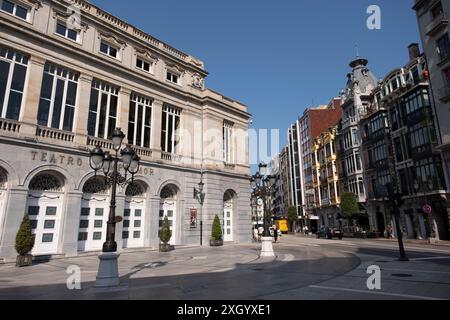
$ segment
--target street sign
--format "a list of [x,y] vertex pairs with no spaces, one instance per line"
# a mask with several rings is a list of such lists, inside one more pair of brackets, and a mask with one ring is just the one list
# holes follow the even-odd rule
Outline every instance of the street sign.
[[432,212],[432,207],[429,205],[427,204],[423,206],[422,209],[424,213],[429,214]]
[[115,216],[115,222],[118,223],[122,222],[123,218],[120,216]]

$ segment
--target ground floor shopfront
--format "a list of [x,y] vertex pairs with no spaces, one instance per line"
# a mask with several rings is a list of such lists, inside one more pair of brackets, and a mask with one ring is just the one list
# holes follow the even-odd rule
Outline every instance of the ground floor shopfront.
[[[109,215],[110,187],[100,175],[95,176],[89,166],[89,160],[86,152],[55,148],[31,147],[27,145],[4,144],[0,142],[2,150],[0,157],[0,261],[13,261],[17,254],[14,247],[16,234],[25,213],[29,215],[35,237],[34,255],[57,255],[76,256],[79,252],[100,251],[106,238],[106,223]],[[124,220],[116,225],[116,239],[119,250],[126,248],[157,248],[159,241],[158,236],[159,228],[164,217],[168,217],[172,232],[171,245],[200,245],[200,221],[203,221],[203,243],[208,245],[214,216],[218,215],[222,223],[225,241],[241,243],[251,242],[251,223],[250,190],[248,177],[229,173],[205,170],[203,175],[205,200],[202,211],[197,200],[193,196],[193,190],[201,179],[199,170],[184,168],[178,166],[144,162],[133,183],[123,188],[118,187],[116,215],[121,216]]]
[[[450,214],[447,193],[443,192],[426,197],[427,199],[423,197],[407,197],[404,203],[400,209],[400,217],[399,215],[400,226],[404,236],[409,239],[425,239],[450,240]],[[390,206],[382,201],[377,202],[370,202],[368,209],[371,230],[376,232],[383,236],[387,236],[396,237],[396,229],[395,218]],[[424,205],[428,205],[431,209],[431,213],[424,212]]]

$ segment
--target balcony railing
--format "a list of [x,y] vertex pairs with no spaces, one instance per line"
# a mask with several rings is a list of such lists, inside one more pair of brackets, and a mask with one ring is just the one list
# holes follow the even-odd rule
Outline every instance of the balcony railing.
[[447,26],[449,22],[449,20],[443,11],[441,14],[436,17],[427,25],[425,30],[427,35],[431,36],[435,34]]
[[138,156],[146,158],[152,158],[152,150],[138,146],[134,146],[133,144],[132,149],[134,149],[135,150]]
[[0,132],[11,133],[19,133],[20,129],[21,126],[19,122],[13,120],[5,119],[0,119]]
[[182,158],[181,156],[176,154],[164,152],[161,152],[161,159],[166,161],[175,162],[180,162]]
[[63,131],[56,129],[45,127],[37,127],[36,132],[36,136],[42,138],[53,140],[56,140],[64,142],[73,142],[74,140],[75,134],[71,132]]
[[101,149],[106,150],[114,150],[114,145],[111,140],[107,140],[99,138],[89,136],[88,139],[87,144],[90,146],[99,146]]

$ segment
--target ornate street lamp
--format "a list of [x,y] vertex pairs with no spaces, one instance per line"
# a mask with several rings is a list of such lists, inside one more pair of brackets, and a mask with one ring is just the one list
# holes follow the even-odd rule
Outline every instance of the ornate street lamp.
[[[108,152],[104,152],[99,146],[95,147],[90,153],[90,165],[96,176],[98,171],[102,170],[107,184],[111,186],[111,190],[110,209],[107,224],[106,240],[103,245],[102,252],[99,257],[100,261],[96,282],[96,287],[105,287],[116,286],[119,284],[118,263],[117,244],[115,240],[115,232],[116,218],[115,214],[116,204],[116,189],[117,185],[124,187],[129,184],[133,183],[135,174],[139,171],[139,166],[140,158],[129,145],[120,151],[121,158],[119,155],[119,151],[125,136],[119,127],[113,131],[112,138],[112,142],[114,147],[115,155],[113,156]],[[119,172],[118,163],[122,161],[124,176]],[[131,174],[131,179],[127,179],[127,174]]]
[[197,190],[194,186],[194,198],[198,200],[200,205],[200,246],[202,246],[203,240],[202,241],[203,235],[203,226],[202,215],[204,200],[206,195],[203,191],[204,186],[203,177],[203,170],[201,173],[201,179],[199,183],[198,184],[198,188]]
[[253,197],[262,199],[264,206],[264,218],[263,216],[264,230],[262,240],[261,256],[269,257],[273,257],[274,255],[272,240],[273,240],[270,234],[269,225],[269,221],[268,221],[271,217],[269,202],[270,196],[274,186],[276,178],[275,176],[267,175],[267,165],[262,161],[259,165],[259,170],[256,174],[251,177],[251,186],[253,190]]

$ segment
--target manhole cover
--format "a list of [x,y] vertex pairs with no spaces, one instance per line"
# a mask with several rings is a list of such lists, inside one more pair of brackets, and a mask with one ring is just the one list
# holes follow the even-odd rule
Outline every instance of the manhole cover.
[[413,276],[410,274],[392,274],[393,275],[391,276],[404,278],[411,277]]
[[259,268],[256,268],[251,270],[255,271],[262,271],[265,269]]

